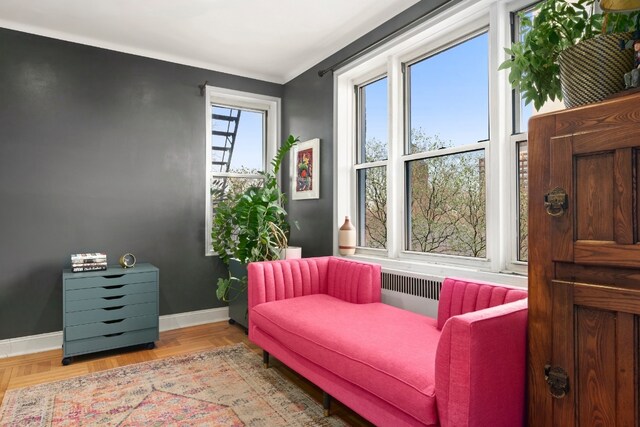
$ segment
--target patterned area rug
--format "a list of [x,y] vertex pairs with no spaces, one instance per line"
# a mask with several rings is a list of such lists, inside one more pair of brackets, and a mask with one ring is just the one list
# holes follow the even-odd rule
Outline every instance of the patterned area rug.
[[284,378],[275,369],[264,369],[260,356],[250,351],[243,343],[216,350],[128,366],[67,380],[7,391],[0,412],[0,426],[200,426],[345,426],[340,420],[334,417],[323,417],[322,406]]

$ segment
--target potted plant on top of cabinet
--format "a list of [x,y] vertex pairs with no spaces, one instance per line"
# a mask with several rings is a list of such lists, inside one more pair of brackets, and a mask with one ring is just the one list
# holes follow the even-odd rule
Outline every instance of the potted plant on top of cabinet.
[[563,99],[567,108],[599,101],[612,94],[624,89],[624,75],[633,68],[633,51],[624,47],[625,42],[632,37],[631,31],[637,28],[638,12],[626,13],[615,12],[595,13],[595,0],[544,0],[535,7],[532,13],[520,14],[522,39],[504,50],[511,57],[501,64],[500,69],[510,69],[508,78],[513,87],[519,88],[526,103],[532,103],[537,110],[548,100]]
[[246,267],[249,262],[280,259],[282,251],[288,246],[289,225],[287,219],[287,213],[284,208],[285,196],[278,185],[277,176],[282,162],[286,155],[300,139],[290,135],[277,152],[271,163],[273,172],[263,172],[263,186],[253,186],[222,201],[216,207],[211,235],[213,248],[223,262],[229,266],[229,278],[218,278],[216,294],[219,300],[229,302],[230,323],[239,323],[246,327],[247,298],[246,291]]

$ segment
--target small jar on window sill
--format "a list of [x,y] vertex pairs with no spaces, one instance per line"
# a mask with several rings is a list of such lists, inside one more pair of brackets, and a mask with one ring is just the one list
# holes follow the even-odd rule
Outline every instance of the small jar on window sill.
[[346,216],[343,224],[340,228],[338,237],[339,253],[342,255],[351,255],[355,254],[356,244],[356,230],[350,221],[349,216]]

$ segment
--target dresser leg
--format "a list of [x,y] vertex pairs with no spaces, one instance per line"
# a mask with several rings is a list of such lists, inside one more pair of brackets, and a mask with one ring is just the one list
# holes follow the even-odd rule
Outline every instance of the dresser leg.
[[62,359],[62,365],[66,366],[70,364],[73,360],[73,357],[66,357]]
[[264,368],[269,368],[269,354],[267,351],[263,350],[263,362]]

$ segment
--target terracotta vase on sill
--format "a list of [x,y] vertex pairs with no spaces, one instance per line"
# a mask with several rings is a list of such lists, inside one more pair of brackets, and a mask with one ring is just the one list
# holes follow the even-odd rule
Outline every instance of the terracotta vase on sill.
[[345,220],[343,224],[339,230],[338,242],[339,248],[339,253],[342,255],[351,255],[355,254],[356,244],[356,230],[354,226],[350,222],[349,216],[345,216]]

